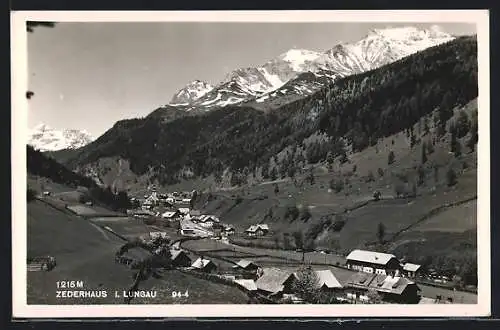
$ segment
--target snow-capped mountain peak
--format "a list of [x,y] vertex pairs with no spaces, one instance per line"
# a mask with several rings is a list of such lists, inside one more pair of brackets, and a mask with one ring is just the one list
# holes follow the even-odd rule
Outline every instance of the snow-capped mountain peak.
[[188,84],[183,88],[176,93],[173,97],[169,104],[170,105],[186,105],[191,103],[195,101],[207,93],[215,87],[203,81],[199,80],[194,80]]
[[65,149],[74,149],[82,147],[91,142],[92,142],[93,138],[90,133],[85,130],[68,129],[64,130],[56,130],[45,124],[41,123],[30,130],[28,138],[28,144],[41,151],[53,151]]
[[[196,109],[208,110],[232,104],[238,104],[254,101],[259,103],[269,100],[293,93],[299,96],[312,93],[323,85],[326,79],[330,81],[338,78],[360,73],[383,66],[430,47],[450,41],[455,38],[444,32],[437,26],[433,26],[428,29],[422,29],[411,26],[370,30],[364,39],[354,43],[340,43],[325,52],[319,52],[303,49],[293,48],[281,54],[260,66],[237,69],[229,73],[222,82],[213,87],[207,86],[202,83],[189,84],[175,95],[171,103],[180,103],[188,111]],[[312,72],[313,76],[298,78],[301,74]],[[298,79],[293,86],[287,86],[293,79]]]

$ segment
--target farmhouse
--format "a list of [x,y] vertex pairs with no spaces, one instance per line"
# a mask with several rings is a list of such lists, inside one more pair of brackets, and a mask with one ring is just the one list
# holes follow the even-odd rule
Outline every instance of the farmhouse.
[[153,240],[161,238],[164,239],[168,238],[168,236],[166,232],[154,231],[149,233],[150,238]]
[[258,224],[256,225],[252,225],[244,232],[249,236],[262,236],[266,235],[269,231],[269,226],[266,224]]
[[238,262],[237,262],[235,266],[232,267],[242,269],[244,270],[249,271],[257,271],[259,267],[258,265],[253,262],[249,260],[242,259]]
[[281,295],[285,293],[292,293],[292,284],[298,279],[294,273],[275,268],[266,268],[262,270],[262,275],[256,281],[256,285],[259,292],[265,295]]
[[361,250],[353,250],[347,257],[347,268],[354,270],[368,273],[383,274],[393,274],[398,275],[401,269],[400,263],[394,255],[390,254]]
[[182,267],[188,267],[191,265],[192,261],[190,257],[183,251],[179,250],[172,250],[171,253],[172,264],[173,266]]
[[217,267],[212,261],[208,259],[203,259],[205,258],[201,257],[197,259],[192,265],[193,268],[204,272],[210,272],[214,271]]
[[228,226],[224,228],[224,233],[227,235],[232,235],[236,232],[235,231],[234,227],[230,226]]
[[419,301],[418,291],[420,290],[415,283],[405,278],[398,276],[394,276],[379,274],[371,274],[360,272],[353,275],[347,282],[345,286],[345,291],[347,295],[347,298],[354,300],[369,301],[370,299],[367,294],[368,291],[374,291],[379,294],[383,301],[391,303],[405,303],[409,304],[416,303]]
[[178,210],[174,211],[170,211],[164,212],[161,216],[161,217],[169,220],[172,221],[176,220],[182,216],[182,213]]
[[418,275],[421,269],[421,265],[409,263],[405,263],[403,266],[403,272],[404,276],[406,276],[412,278]]

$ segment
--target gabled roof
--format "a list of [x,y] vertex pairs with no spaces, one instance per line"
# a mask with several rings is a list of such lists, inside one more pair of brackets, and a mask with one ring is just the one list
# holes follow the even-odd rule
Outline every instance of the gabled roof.
[[236,263],[236,266],[238,266],[242,268],[246,268],[251,265],[253,265],[258,266],[252,261],[243,259]]
[[412,285],[416,283],[402,277],[395,277],[383,275],[378,275],[376,280],[372,281],[369,286],[374,289],[380,292],[390,293],[397,294],[401,294],[405,290],[408,285]]
[[190,210],[189,208],[179,208],[179,210],[178,208],[179,212],[186,214],[188,214]]
[[171,250],[171,259],[174,260],[178,258],[179,256],[184,255],[188,257],[189,259],[189,257],[184,251],[180,250]]
[[409,271],[414,272],[418,270],[421,266],[421,265],[409,263],[407,263],[403,265],[403,270],[405,271]]
[[340,288],[344,287],[342,285],[335,276],[331,270],[319,270],[315,272],[318,278],[319,286],[320,287],[326,286],[328,288]]
[[164,213],[163,212],[162,217],[166,218],[170,218],[181,212],[178,211],[168,211]]
[[393,258],[395,258],[395,256],[391,254],[362,250],[357,250],[352,251],[346,258],[348,260],[352,260],[381,265],[385,265]]
[[253,232],[257,231],[258,228],[257,225],[252,225],[247,229],[244,231],[249,232]]
[[268,230],[269,232],[269,226],[266,224],[258,224],[257,226],[264,230]]
[[257,289],[264,291],[274,293],[282,291],[284,287],[284,283],[291,277],[296,277],[292,272],[279,269],[275,268],[264,268],[263,271],[263,275],[257,279],[256,283]]
[[239,280],[234,280],[234,282],[241,286],[250,291],[255,291],[258,289],[254,280],[246,279],[237,279]]
[[206,268],[209,264],[213,264],[212,260],[199,258],[192,264],[192,267],[200,269]]

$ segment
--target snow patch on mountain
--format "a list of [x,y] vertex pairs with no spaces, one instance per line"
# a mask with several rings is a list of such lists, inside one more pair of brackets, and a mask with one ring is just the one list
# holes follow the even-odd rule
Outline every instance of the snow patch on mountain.
[[68,129],[62,130],[57,130],[52,128],[45,124],[39,124],[30,130],[27,143],[34,148],[43,152],[46,151],[53,151],[65,149],[76,149],[84,146],[93,141],[93,138],[90,133],[85,130]]
[[[209,110],[217,107],[254,101],[259,103],[289,93],[297,95],[308,95],[314,92],[326,82],[339,78],[372,70],[433,46],[453,40],[454,37],[442,31],[438,26],[434,26],[429,29],[421,29],[409,26],[403,27],[370,30],[364,39],[351,44],[341,43],[322,53],[303,49],[291,49],[258,67],[240,68],[229,73],[223,81],[214,87],[202,82],[192,83],[176,94],[172,100],[173,104],[188,105],[186,111],[202,108]],[[296,77],[307,72],[312,73],[311,77],[303,79]],[[285,87],[289,82],[293,82],[294,86]]]
[[188,84],[183,88],[176,93],[172,98],[169,105],[174,106],[182,106],[187,105],[198,99],[207,93],[214,88],[213,86],[208,83],[198,80],[194,80]]

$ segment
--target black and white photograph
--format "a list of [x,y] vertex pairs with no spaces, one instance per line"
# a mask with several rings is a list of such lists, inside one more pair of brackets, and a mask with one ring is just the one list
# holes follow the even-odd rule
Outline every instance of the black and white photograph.
[[43,317],[96,316],[364,316],[487,316],[490,307],[488,11],[353,11],[197,12],[12,12],[13,90],[12,146],[13,154],[13,283],[14,315]]

